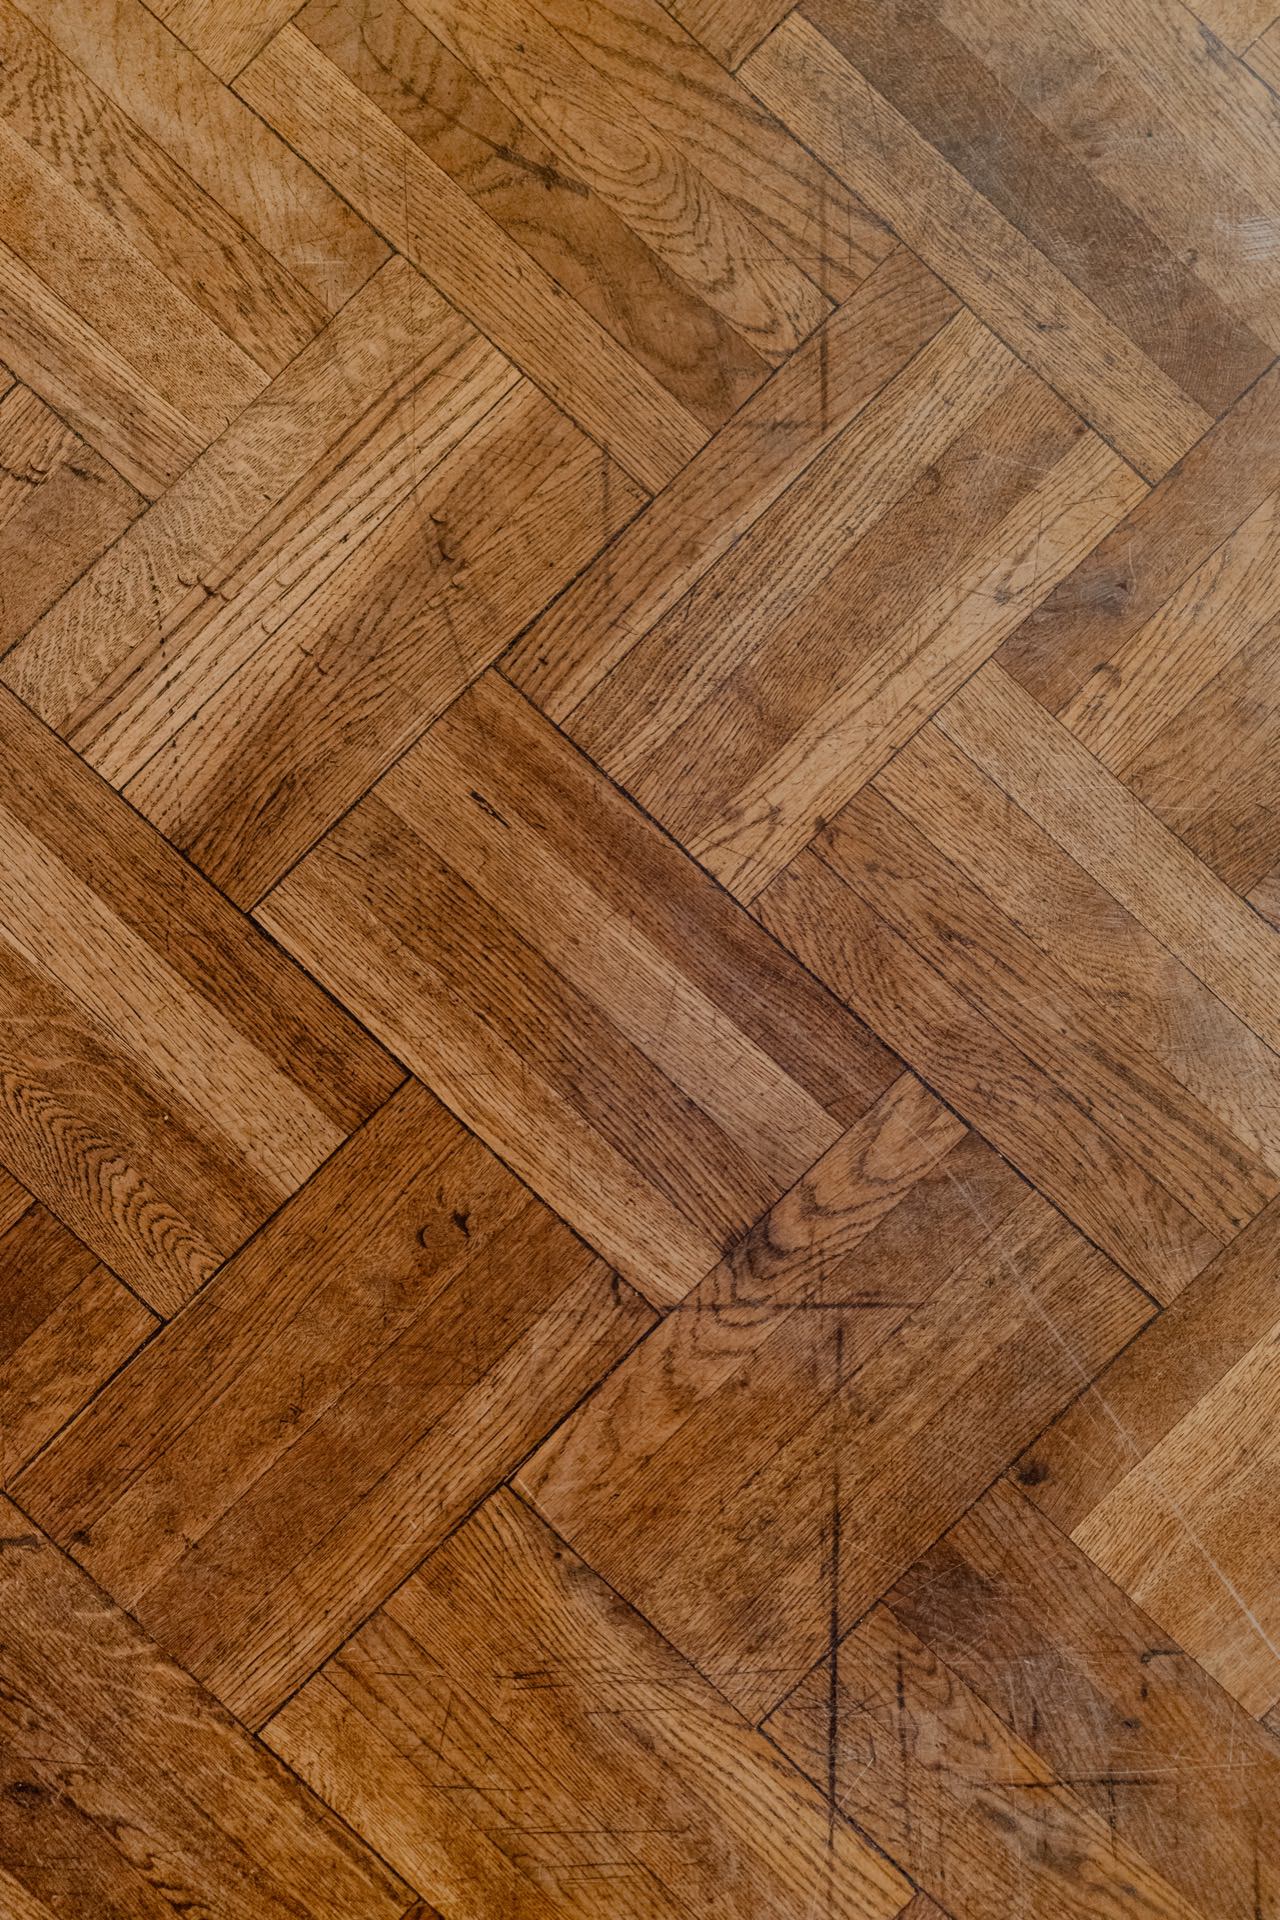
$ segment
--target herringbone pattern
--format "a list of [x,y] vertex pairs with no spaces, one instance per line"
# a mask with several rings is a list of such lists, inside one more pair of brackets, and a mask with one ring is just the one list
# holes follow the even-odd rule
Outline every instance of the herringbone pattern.
[[0,1920],[1280,1920],[1280,25],[1268,0],[317,0],[0,0]]

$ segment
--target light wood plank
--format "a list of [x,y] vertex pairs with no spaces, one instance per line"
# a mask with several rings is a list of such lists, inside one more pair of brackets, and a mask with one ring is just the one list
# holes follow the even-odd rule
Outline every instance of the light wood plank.
[[883,1606],[875,1609],[769,1723],[769,1730],[812,1778],[826,1778],[834,1768],[838,1804],[877,1841],[905,1861],[913,1878],[944,1901],[953,1920],[978,1920],[1023,1909],[1049,1920],[1129,1920],[1136,1910],[1156,1920],[1196,1920],[1205,1910],[1190,1903],[1156,1867],[1149,1865],[1072,1786],[1058,1781],[1053,1770],[938,1656]]
[[4,827],[0,840],[0,968],[3,1002],[4,1097],[0,1104],[0,1155],[23,1183],[110,1266],[162,1312],[173,1311],[394,1087],[401,1075],[385,1055],[6,692],[0,702],[0,764]]
[[675,1300],[717,1262],[725,1237],[742,1231],[877,1095],[893,1075],[884,1052],[502,681],[491,675],[466,694],[264,902],[257,918],[293,952],[315,964],[342,1001],[392,1044],[449,1104],[653,1300]]
[[298,0],[171,0],[154,0],[153,8],[175,35],[224,81],[231,82],[241,70],[297,12]]
[[[127,798],[239,904],[258,900],[500,651],[639,503],[641,496],[583,434],[482,342],[468,365],[460,354],[440,382],[421,384],[385,429],[404,496],[380,524],[362,501],[361,526],[339,545],[317,541],[313,499],[300,500],[297,521],[315,563],[278,602],[279,547],[297,543],[299,526],[288,524],[262,542],[250,565],[229,576],[207,619],[187,624],[180,653],[170,644],[156,660],[150,709],[139,715],[136,694],[111,748],[116,778],[143,761],[124,788]],[[357,455],[341,466],[342,519],[350,520],[362,462]],[[259,641],[265,603],[269,638]]]
[[1116,1836],[1167,1880],[1197,1912],[1244,1920],[1266,1913],[1278,1894],[1280,1748],[1208,1677],[1007,1482],[1001,1482],[892,1590],[887,1602],[899,1622],[931,1648]]
[[668,9],[725,67],[736,68],[754,48],[790,11],[790,0],[663,0]]
[[510,1493],[491,1499],[267,1729],[270,1742],[358,1828],[374,1832],[394,1865],[448,1915],[486,1909],[522,1920],[628,1920],[716,1910],[728,1920],[785,1920],[820,1906],[834,1920],[886,1920],[900,1911],[911,1891],[896,1871],[839,1818],[832,1824],[822,1800],[641,1618],[626,1607]]
[[0,399],[0,651],[12,646],[145,507],[145,500],[97,453],[89,447],[28,389],[16,385]]
[[20,1479],[18,1497],[163,1644],[250,1725],[260,1724],[651,1322],[653,1316],[420,1087],[411,1084],[393,1100],[138,1361],[106,1388],[85,1416]]
[[1046,256],[1032,247],[992,201],[975,189],[805,17],[795,12],[742,68],[743,78],[760,99],[912,246],[1015,350],[1150,479],[1160,478],[1210,427],[1214,416],[1193,399]]
[[1220,1242],[1167,1189],[1124,1154],[1098,1122],[879,915],[826,859],[806,851],[765,890],[755,905],[761,919],[951,1103],[1123,1267],[1161,1300],[1172,1298],[1220,1251]]
[[795,268],[634,103],[631,86],[618,87],[548,23],[539,8],[519,7],[513,0],[410,0],[410,10],[606,204],[693,292],[765,358],[775,363],[785,358],[829,311],[829,304],[808,278]]
[[514,361],[643,485],[653,490],[666,483],[703,444],[708,432],[596,323],[446,175],[293,26],[289,26],[246,68],[236,85],[240,95],[287,139]]
[[1173,836],[1061,726],[994,663],[985,667],[939,715],[938,724],[950,739],[1004,786],[1013,798],[1273,1049],[1280,1052],[1280,946],[1271,930]]
[[759,520],[917,351],[955,314],[955,302],[906,250],[899,250],[815,334],[687,467],[533,625],[504,661],[504,670],[550,718],[563,723],[625,656]]
[[[199,186],[183,167],[10,0],[0,3],[0,118],[89,204],[119,226],[128,241],[266,371],[274,375],[303,347],[325,318],[326,308],[219,200]],[[133,88],[117,89],[131,105]]]
[[[573,0],[540,0],[539,8],[599,71],[621,86],[652,125],[682,151],[694,166],[788,257],[833,298],[847,296],[892,249],[892,237],[855,197],[765,112],[741,84],[727,76],[719,60],[706,57],[688,34],[671,24],[672,10],[652,0],[616,0],[586,12]],[[744,0],[734,0],[737,13],[744,13]]]
[[174,35],[136,0],[106,0],[87,10],[80,0],[14,0],[21,10],[125,114],[226,211],[330,313],[335,312],[386,258],[386,248],[357,216]]
[[[252,579],[252,556],[263,543],[293,566],[331,567],[370,502],[376,515],[412,484],[414,451],[431,445],[431,421],[415,427],[406,458],[387,422],[411,416],[418,384],[446,370],[434,393],[454,391],[446,368],[468,333],[415,271],[396,259],[385,268],[99,563],[82,578],[8,656],[0,673],[10,687],[78,750],[110,775],[117,734],[125,735],[125,777],[137,765],[128,748],[130,714],[155,715],[155,685],[167,670],[169,640],[190,623],[200,632],[217,616],[217,592],[239,567]],[[348,501],[341,468],[371,441],[362,469],[367,482]],[[292,572],[288,569],[267,603],[288,595]],[[282,529],[292,529],[293,546],[271,549]],[[305,531],[314,524],[316,547],[308,545]]]
[[648,246],[596,189],[570,146],[567,161],[398,0],[311,0],[296,17],[296,25],[402,133],[461,188],[659,383],[706,427],[718,426],[767,376],[769,363]]

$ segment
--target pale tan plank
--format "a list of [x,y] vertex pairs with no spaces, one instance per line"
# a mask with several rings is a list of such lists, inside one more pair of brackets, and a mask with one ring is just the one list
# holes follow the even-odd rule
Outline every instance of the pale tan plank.
[[938,724],[953,741],[1011,793],[1014,799],[1274,1050],[1280,1051],[1280,944],[1270,928],[1200,862],[1056,721],[998,667],[989,663],[939,715]]
[[531,627],[504,662],[504,670],[549,717],[562,722],[586,699],[620,660],[773,505],[901,367],[955,313],[954,299],[906,250],[899,250],[814,335],[632,524]]
[[799,13],[791,15],[742,69],[746,83],[1000,334],[1148,478],[1158,478],[1199,439],[1213,421],[1066,277],[957,172]]
[[136,0],[103,0],[88,10],[81,0],[15,0],[23,14],[49,37],[109,97],[330,312],[336,311],[387,256],[385,246],[283,142],[239,101],[204,64]]
[[216,199],[202,189],[172,157],[23,14],[13,0],[0,0],[0,117],[91,206],[117,224],[130,243],[268,373],[278,372],[324,322],[326,308]]
[[630,85],[616,85],[543,18],[541,11],[509,0],[408,0],[411,9],[453,53],[624,221],[657,256],[761,355],[775,363],[786,357],[831,309],[822,294],[684,154],[635,104]]
[[298,11],[299,0],[155,0],[153,7],[170,29],[222,79],[230,84],[239,72]]
[[651,490],[665,484],[705,441],[708,432],[596,323],[445,174],[418,149],[294,27],[288,27],[244,70],[236,89],[266,120],[276,127],[524,371],[605,447],[624,469]]

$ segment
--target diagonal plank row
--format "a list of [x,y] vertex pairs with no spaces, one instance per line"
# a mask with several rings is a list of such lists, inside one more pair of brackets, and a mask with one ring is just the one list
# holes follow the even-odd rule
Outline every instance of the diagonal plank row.
[[1259,0],[0,0],[0,1914],[24,1920],[1209,1920],[1280,1920],[1280,1584],[1275,1416],[1280,1399],[1280,24]]

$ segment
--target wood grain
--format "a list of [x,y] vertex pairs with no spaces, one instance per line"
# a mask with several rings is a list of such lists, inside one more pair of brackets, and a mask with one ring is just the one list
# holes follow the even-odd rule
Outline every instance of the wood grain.
[[724,557],[658,622],[565,722],[570,733],[738,896],[750,900],[1004,638],[1019,616],[1136,496],[1134,478],[983,330],[963,315],[936,337]]
[[344,1000],[522,1175],[651,1300],[671,1302],[714,1266],[723,1246],[808,1167],[893,1076],[884,1050],[497,676],[473,688],[269,896],[256,917],[297,957],[319,959]]
[[0,954],[4,1015],[0,1153],[25,1185],[99,1256],[161,1312],[173,1311],[394,1087],[402,1074],[376,1045],[186,867],[175,853],[6,693],[0,701],[0,772],[5,800],[0,875],[4,933]]
[[900,1911],[911,1889],[841,1820],[832,1826],[821,1798],[658,1636],[513,1496],[503,1491],[485,1505],[266,1729],[271,1744],[359,1825],[373,1817],[392,1864],[447,1915],[471,1898],[523,1920],[677,1914],[712,1899],[728,1920],[780,1920],[819,1901],[835,1920],[884,1920]]
[[0,1918],[8,1920],[1280,1920],[1280,362],[1280,0],[0,0],[0,1598]]
[[0,400],[0,650],[9,648],[118,537],[145,506],[143,498],[101,456],[78,437],[30,389],[15,385]]
[[21,1213],[0,1235],[0,1443],[0,1479],[9,1486],[20,1470],[136,1351],[158,1326],[157,1318],[43,1208],[18,1189]]
[[[126,1369],[20,1481],[18,1497],[164,1645],[249,1724],[259,1724],[648,1325],[652,1316],[420,1087],[410,1084],[374,1119],[169,1328],[140,1365]],[[510,1403],[511,1386],[536,1369],[538,1391]],[[314,1624],[299,1635],[300,1604]]]
[[[822,1225],[801,1238],[811,1286],[784,1260],[776,1305],[772,1263],[760,1270],[749,1247],[706,1280],[521,1474],[520,1484],[563,1535],[753,1719],[767,1712],[821,1656],[837,1623],[841,1633],[1010,1458],[1022,1425],[1039,1426],[1092,1375],[1098,1354],[1122,1346],[1150,1315],[1144,1297],[989,1152],[973,1152],[956,1121],[908,1079],[859,1128],[775,1208],[763,1230],[772,1253],[817,1213]],[[986,1345],[981,1375],[972,1370],[972,1323],[993,1313],[1003,1341]],[[937,1256],[910,1269],[918,1277],[904,1291],[895,1258],[921,1239]],[[827,1257],[833,1228],[845,1256],[843,1286]]]
[[237,92],[355,204],[369,222],[430,277],[438,288],[604,447],[642,485],[654,491],[671,478],[704,442],[708,431],[529,256],[476,203],[295,27],[289,26],[243,71]]
[[0,1580],[5,1618],[3,1657],[4,1788],[0,1796],[0,1835],[6,1884],[20,1888],[17,1914],[91,1912],[108,1920],[156,1920],[197,1910],[212,1885],[229,1920],[290,1920],[304,1910],[316,1920],[399,1920],[409,1895],[406,1887],[181,1671],[161,1657],[142,1632],[5,1500],[0,1503]]

